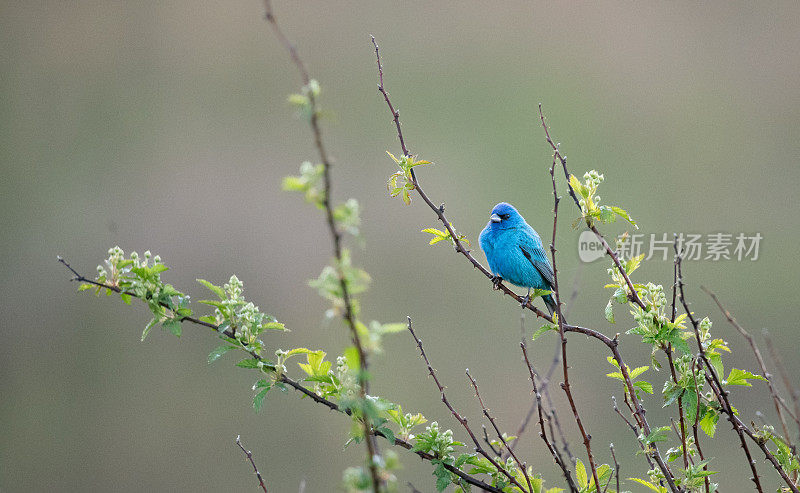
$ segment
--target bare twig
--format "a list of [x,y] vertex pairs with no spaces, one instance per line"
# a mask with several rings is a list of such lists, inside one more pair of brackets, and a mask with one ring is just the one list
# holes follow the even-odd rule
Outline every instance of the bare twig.
[[251,451],[245,449],[240,440],[240,435],[237,434],[236,443],[239,447],[245,454],[247,458],[250,462],[259,481],[259,484],[264,493],[267,493],[267,488],[261,475],[256,465],[252,455]]
[[[774,346],[768,331],[764,328],[763,334],[769,353],[777,368],[783,383],[792,400],[794,412],[794,416],[800,418],[800,394],[786,371],[779,353]],[[800,422],[796,422],[798,429],[798,440],[800,440]]]
[[[587,334],[603,342],[612,352],[618,363],[632,403],[635,409],[634,413],[644,432],[650,434],[650,427],[645,416],[646,411],[636,396],[635,390],[626,365],[618,348],[618,338],[611,339],[593,330],[564,324],[564,330],[574,331]],[[593,223],[587,222],[588,226],[603,245],[607,254],[612,260],[618,270],[625,280],[628,288],[628,298],[642,308],[645,307],[627,273],[623,267],[616,252],[612,249]],[[543,114],[541,102],[539,108],[539,116],[548,143],[554,151],[554,159],[558,159],[562,166],[565,175],[570,196],[581,211],[580,203],[574,191],[569,183],[569,173],[567,169],[566,158],[561,153],[558,146],[552,140]],[[661,456],[657,447],[654,443],[651,447],[653,457],[664,475],[671,491],[677,493],[679,490],[675,484],[673,475],[668,466]],[[567,367],[566,363],[562,361],[562,366]]]
[[491,440],[488,435],[486,427],[482,424],[481,426],[483,434],[483,439],[485,444],[487,445],[494,455],[501,456],[501,450],[498,450],[493,444]]
[[[616,458],[614,445],[615,444],[611,443],[609,448],[611,453],[614,466],[615,473],[614,473],[616,484],[616,492],[620,493],[620,478],[619,476],[620,466]],[[606,484],[606,491],[610,482]]]
[[[625,279],[628,289],[628,298],[644,309],[645,306],[634,287],[632,282],[621,264],[617,254],[610,246],[603,236],[593,224],[587,222],[587,226],[591,229],[615,264],[615,265]],[[539,114],[542,126],[544,128],[546,140],[554,152],[554,156],[558,159],[562,166],[565,176],[569,193],[579,210],[583,211],[579,201],[572,187],[569,183],[569,173],[567,169],[567,162],[566,157],[562,155],[559,149],[559,145],[554,142],[551,137],[543,115],[541,102],[539,105]]]
[[[571,491],[575,492],[579,491],[571,475],[571,471],[558,452],[556,447],[548,438],[544,425],[541,393],[537,388],[535,374],[532,366],[528,357],[526,344],[523,341],[520,345],[523,353],[523,357],[529,372],[535,398],[536,408],[538,412],[540,431],[540,436],[544,442],[553,457],[555,462],[561,469]],[[553,435],[551,427],[551,437]]]
[[555,178],[556,153],[553,154],[553,160],[550,170],[554,202],[552,239],[550,245],[553,273],[553,284],[552,288],[556,303],[556,312],[561,344],[561,363],[563,371],[563,381],[561,385],[568,399],[575,420],[582,435],[588,458],[591,474],[594,479],[594,483],[599,492],[600,484],[591,447],[591,435],[587,432],[579,415],[571,389],[569,378],[569,368],[567,356],[567,342],[564,325],[558,281],[558,273],[556,261],[556,250],[555,245],[560,197],[557,193]]
[[[645,417],[645,411],[635,394],[633,383],[618,347],[618,339],[612,339],[593,329],[563,323],[564,332],[575,332],[583,334],[598,340],[608,347],[614,357],[620,364],[624,381],[636,409],[637,419],[643,422],[646,433],[650,430]],[[423,190],[418,179],[412,170],[413,184],[419,195],[437,217],[451,237],[456,252],[462,255],[489,280],[494,278],[493,274],[475,259],[462,241],[458,237],[452,225],[445,215],[443,207],[436,206]],[[677,493],[678,490],[674,483],[673,476],[660,454],[658,447],[653,446],[653,454],[673,493]],[[518,295],[501,282],[495,287],[502,292],[521,304],[524,298]],[[379,74],[379,90],[384,97],[394,118],[396,111],[390,103],[388,95],[383,84],[381,67]],[[607,252],[619,267],[623,276],[628,276],[620,265],[616,254],[598,232],[596,232],[606,248]],[[538,309],[528,302],[524,307],[532,311],[538,316],[552,323],[552,317]],[[642,304],[635,290],[632,290],[632,298]],[[409,154],[408,148],[403,141],[402,145],[404,153]],[[376,56],[380,65],[380,55],[376,48]],[[398,138],[403,134],[398,124]],[[565,159],[562,164],[566,170]],[[632,289],[629,278],[626,279]]]
[[706,369],[706,379],[712,390],[719,400],[722,406],[722,410],[735,430],[740,440],[740,444],[744,452],[753,475],[751,479],[759,492],[763,493],[763,489],[757,469],[745,439],[745,434],[757,444],[776,470],[794,493],[800,493],[797,487],[788,476],[772,453],[768,450],[764,441],[759,439],[736,415],[730,403],[728,393],[721,384],[721,379],[709,361],[701,341],[699,330],[699,324],[690,309],[684,293],[684,285],[682,273],[682,263],[679,256],[678,265],[678,279],[679,293],[681,301],[693,328],[702,360]]
[[[628,420],[621,412],[617,404],[616,398],[612,395],[612,402],[614,411],[615,411],[631,430],[636,438],[637,443],[643,452],[647,451],[644,445],[639,438],[640,433],[639,428]],[[645,453],[644,455],[651,469],[655,467],[649,454]]]
[[[349,287],[342,268],[343,251],[341,233],[337,227],[331,202],[332,193],[331,160],[324,145],[315,95],[311,90],[307,94],[309,103],[310,115],[309,123],[312,130],[314,143],[323,166],[323,180],[324,190],[322,201],[328,227],[332,240],[335,259],[335,267],[342,295],[345,321],[350,330],[352,341],[359,355],[360,368],[358,379],[360,385],[359,396],[363,401],[369,391],[367,354],[362,344],[359,336]],[[280,41],[286,49],[299,72],[304,86],[308,86],[310,82],[309,73],[295,47],[285,35],[277,22],[270,0],[264,0],[265,17]],[[362,422],[367,452],[367,461],[374,493],[380,493],[381,483],[375,461],[378,451],[376,442],[369,432],[370,424],[364,418]]]
[[[782,427],[785,439],[788,446],[794,450],[794,447],[782,409],[782,399],[779,395],[773,381],[772,376],[768,371],[760,351],[756,344],[754,339],[736,320],[733,316],[722,304],[716,295],[704,286],[701,285],[701,289],[711,297],[723,313],[730,324],[746,339],[754,354],[761,370],[761,374],[766,380],[774,405],[777,414]],[[789,409],[785,409],[786,413],[800,426],[800,421],[798,421],[798,416],[794,415]]]
[[[521,462],[513,451],[509,449],[506,439],[496,423],[495,418],[490,414],[488,409],[485,405],[479,391],[478,386],[476,381],[469,372],[469,369],[466,369],[466,374],[470,381],[474,389],[476,398],[477,398],[481,406],[484,416],[488,419],[503,447],[509,452],[519,468],[523,472],[529,491],[533,493],[533,490],[527,470],[527,467]],[[485,426],[484,429],[484,435],[485,433]]]
[[425,352],[421,341],[417,336],[413,328],[411,318],[407,317],[407,327],[413,338],[427,367],[428,373],[433,379],[439,391],[440,395],[442,401],[454,417],[469,435],[475,447],[476,452],[488,460],[497,470],[505,475],[509,481],[523,491],[527,490],[504,468],[484,449],[479,440],[470,427],[466,418],[457,412],[448,399],[444,390],[445,388],[440,382],[435,371],[431,365]]

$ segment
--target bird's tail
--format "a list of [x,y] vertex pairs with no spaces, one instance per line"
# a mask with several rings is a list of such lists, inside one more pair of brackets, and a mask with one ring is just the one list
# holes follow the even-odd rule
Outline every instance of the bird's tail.
[[[551,316],[557,311],[557,306],[555,301],[552,296],[548,294],[542,297]],[[566,319],[564,317],[562,312],[562,322],[566,323]]]

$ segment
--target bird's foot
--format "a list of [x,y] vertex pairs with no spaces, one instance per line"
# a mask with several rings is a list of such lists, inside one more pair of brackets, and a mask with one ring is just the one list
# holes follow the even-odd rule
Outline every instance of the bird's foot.
[[493,289],[496,290],[500,290],[499,286],[500,284],[503,280],[503,278],[499,276],[493,276],[491,280],[493,284]]
[[530,303],[531,299],[532,299],[530,294],[524,296],[522,300],[521,305],[523,308],[527,306]]

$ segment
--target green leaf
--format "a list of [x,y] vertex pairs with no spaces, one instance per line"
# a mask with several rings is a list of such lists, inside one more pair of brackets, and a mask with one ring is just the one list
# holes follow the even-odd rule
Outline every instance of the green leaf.
[[386,427],[380,427],[375,430],[381,433],[385,436],[385,438],[392,444],[396,443],[395,442],[395,437],[394,433],[390,428]]
[[555,325],[550,324],[546,324],[536,331],[533,335],[533,339],[534,341],[538,338],[545,333],[549,331],[557,331],[559,330],[557,326]]
[[576,476],[578,484],[581,488],[585,488],[588,484],[588,479],[586,469],[584,465],[579,458],[576,463]]
[[716,426],[719,419],[719,415],[717,412],[710,409],[707,409],[706,413],[703,416],[699,423],[704,432],[710,437],[713,438],[715,433]]
[[78,291],[80,292],[92,289],[95,287],[94,285],[86,283],[84,283],[79,286]]
[[217,360],[223,355],[229,351],[237,348],[231,345],[222,345],[213,350],[208,356],[208,363],[210,364]]
[[693,424],[695,420],[695,418],[697,411],[697,393],[693,389],[689,389],[682,396],[683,407],[686,413],[687,421]]
[[640,265],[645,255],[644,253],[641,254],[626,261],[624,265],[624,268],[627,274],[629,275],[635,271]]
[[243,368],[254,369],[259,367],[259,360],[254,358],[252,359],[245,359],[240,361],[235,365],[238,367]]
[[648,487],[649,489],[658,493],[666,492],[666,488],[659,487],[645,480],[637,478],[626,478],[629,480],[634,481]]
[[638,229],[638,226],[636,222],[632,219],[628,213],[628,212],[621,208],[616,206],[612,206],[611,208],[614,213],[625,219],[637,229]]
[[177,337],[181,337],[181,324],[179,320],[173,318],[165,320],[162,324],[162,327],[170,332]]
[[225,300],[227,297],[224,292],[222,288],[211,283],[203,279],[196,279],[197,282],[203,285],[218,296],[221,300]]
[[141,341],[144,341],[147,336],[152,328],[160,321],[154,317],[146,326],[143,332],[141,337]]
[[647,393],[652,394],[654,393],[653,386],[649,382],[645,381],[635,381],[637,382],[633,382],[634,387],[636,387]]
[[436,483],[436,490],[440,492],[444,491],[451,482],[450,472],[445,468],[443,463],[437,460],[438,464],[433,473],[433,475],[437,478]]
[[716,372],[718,376],[722,377],[724,374],[724,367],[722,362],[722,358],[721,354],[714,352],[716,353],[707,353],[707,356],[711,364]]
[[612,302],[610,299],[605,309],[605,317],[607,321],[613,324],[615,321],[613,311]]
[[647,370],[649,369],[649,366],[640,366],[642,367],[637,367],[632,370],[630,370],[629,375],[631,379],[635,379]]
[[253,406],[256,412],[259,412],[262,406],[265,397],[271,387],[267,386],[268,387],[264,388],[254,396],[253,402]]
[[589,197],[589,190],[585,189],[582,184],[578,178],[571,174],[569,178],[569,182],[570,186],[574,189],[574,191],[585,198]]
[[132,296],[125,293],[120,293],[120,296],[123,302],[128,305],[131,305]]
[[750,379],[767,380],[762,376],[756,375],[748,371],[733,368],[730,372],[729,376],[723,384],[732,385],[748,386],[748,387],[752,386],[747,380]]
[[667,440],[667,433],[670,428],[665,426],[651,430],[650,434],[642,440],[647,445]]

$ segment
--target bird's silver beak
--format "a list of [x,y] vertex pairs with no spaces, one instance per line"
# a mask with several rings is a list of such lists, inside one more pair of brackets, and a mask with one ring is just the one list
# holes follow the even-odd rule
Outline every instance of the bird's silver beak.
[[492,214],[490,218],[490,221],[493,223],[498,223],[502,221],[502,219],[496,214]]

